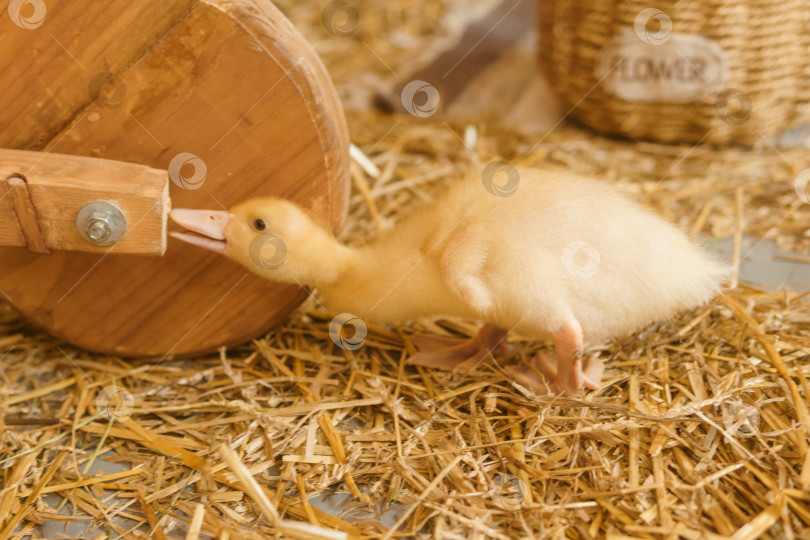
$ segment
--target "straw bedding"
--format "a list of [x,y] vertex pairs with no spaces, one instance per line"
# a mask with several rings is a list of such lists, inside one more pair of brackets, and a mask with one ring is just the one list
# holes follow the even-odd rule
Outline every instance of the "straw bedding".
[[[0,536],[38,536],[37,523],[47,519],[82,519],[96,537],[331,538],[327,529],[342,531],[352,538],[420,537],[425,538],[810,538],[810,476],[807,359],[810,352],[810,318],[805,294],[740,285],[709,305],[611,342],[591,345],[608,366],[602,390],[577,398],[532,394],[506,378],[502,368],[550,346],[511,335],[512,352],[464,376],[405,366],[414,332],[470,336],[478,329],[474,321],[425,320],[401,327],[370,327],[363,347],[353,351],[335,347],[328,334],[332,315],[313,297],[280,326],[256,341],[206,357],[163,361],[127,360],[78,351],[23,324],[10,308],[0,306],[0,403],[4,403],[0,435]],[[694,235],[770,238],[801,252],[809,247],[805,229],[810,210],[795,189],[794,178],[810,164],[805,151],[771,148],[748,150],[617,142],[564,126],[549,134],[524,135],[513,130],[367,112],[349,112],[351,137],[380,170],[376,178],[356,165],[350,218],[343,236],[353,242],[377,234],[476,162],[499,156],[514,163],[560,167],[600,176],[672,219]],[[355,47],[357,55],[324,56],[344,92],[352,83],[346,62],[356,62],[355,72],[380,70],[358,35],[340,45]],[[315,493],[349,492],[354,498],[340,517],[329,516],[307,503]],[[124,472],[88,474],[86,469],[100,457],[125,466]],[[381,524],[379,515],[392,506],[400,508],[395,529]],[[306,32],[316,32],[314,18],[301,16],[294,21]],[[57,493],[59,505],[47,504],[41,494]],[[373,40],[382,41],[390,30],[383,25]],[[395,66],[403,50],[385,60]]]

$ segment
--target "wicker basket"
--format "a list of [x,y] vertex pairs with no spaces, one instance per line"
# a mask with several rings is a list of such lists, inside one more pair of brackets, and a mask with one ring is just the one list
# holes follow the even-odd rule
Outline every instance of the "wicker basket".
[[573,118],[600,132],[665,142],[754,144],[810,120],[810,2],[803,0],[662,0],[653,2],[625,0],[540,0],[540,59],[550,84]]

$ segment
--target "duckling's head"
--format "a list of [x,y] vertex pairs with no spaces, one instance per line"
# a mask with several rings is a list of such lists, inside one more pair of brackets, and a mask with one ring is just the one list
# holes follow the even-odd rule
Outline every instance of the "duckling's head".
[[222,254],[262,276],[276,281],[314,286],[321,282],[328,281],[336,265],[339,245],[331,235],[311,220],[304,210],[294,203],[283,199],[266,197],[251,199],[239,204],[226,211],[179,209],[172,210],[171,218],[187,230],[170,232],[170,236],[203,248]]

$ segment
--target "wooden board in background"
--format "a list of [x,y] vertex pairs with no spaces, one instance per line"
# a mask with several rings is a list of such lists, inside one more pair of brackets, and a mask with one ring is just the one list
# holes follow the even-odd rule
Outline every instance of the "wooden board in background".
[[413,72],[403,75],[390,92],[379,97],[388,108],[402,112],[401,93],[407,84],[415,80],[425,81],[438,89],[440,96],[438,112],[444,119],[479,124],[502,125],[528,133],[542,133],[557,125],[563,117],[564,113],[540,69],[537,57],[537,2],[533,0],[503,0],[482,18],[470,22],[453,45],[443,50],[436,50],[435,56],[429,64]]

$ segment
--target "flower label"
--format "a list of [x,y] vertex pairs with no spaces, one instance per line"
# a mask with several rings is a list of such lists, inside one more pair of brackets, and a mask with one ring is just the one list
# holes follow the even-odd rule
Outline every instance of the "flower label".
[[608,92],[626,101],[637,102],[654,102],[691,101],[712,95],[727,82],[729,74],[727,56],[721,47],[713,41],[702,36],[672,34],[666,42],[658,44],[647,43],[639,39],[635,33],[631,31],[619,35],[604,46],[597,59],[596,76]]

